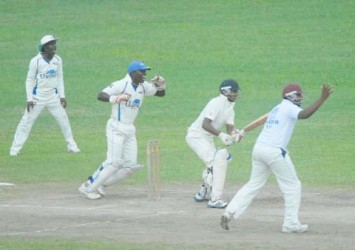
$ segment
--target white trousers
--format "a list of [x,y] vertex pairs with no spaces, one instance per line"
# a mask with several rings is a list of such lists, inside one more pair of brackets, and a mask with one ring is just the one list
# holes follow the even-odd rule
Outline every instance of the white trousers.
[[56,120],[68,145],[75,143],[73,140],[73,136],[69,120],[65,109],[61,106],[59,98],[55,98],[48,101],[37,101],[33,108],[28,112],[26,107],[25,112],[17,128],[11,148],[11,151],[20,152],[20,151],[24,145],[28,138],[33,125],[36,120],[43,110],[46,108]]
[[236,219],[243,214],[253,199],[260,191],[265,184],[271,172],[275,175],[279,186],[283,194],[284,198],[285,212],[283,225],[285,226],[300,225],[298,215],[301,197],[301,183],[297,175],[293,164],[288,153],[283,154],[280,148],[260,146],[255,145],[253,150],[252,157],[252,172],[249,181],[240,189],[226,208],[226,213],[233,216]]
[[[189,146],[198,156],[204,163],[206,168],[204,170],[202,174],[203,183],[204,187],[212,187],[211,195],[210,196],[213,201],[217,200],[222,199],[226,172],[227,159],[225,159],[225,165],[215,161],[215,156],[217,150],[212,137],[208,136],[195,136],[188,133],[186,137],[186,141]],[[218,185],[214,188],[212,184],[207,182],[207,168],[213,167],[213,183],[218,183]]]
[[[123,179],[121,171],[126,172],[126,170],[131,168],[136,171],[137,161],[137,142],[135,132],[135,128],[133,124],[125,124],[117,121],[113,119],[109,119],[107,123],[106,129],[107,145],[107,154],[106,159],[98,168],[89,178],[89,183],[93,184],[97,180],[102,182],[101,185],[105,186],[114,184],[115,182]],[[116,171],[110,171],[108,176],[99,176],[107,171],[102,171],[106,168],[114,168]],[[125,177],[134,172],[130,170],[128,175],[125,172],[124,177]],[[104,178],[104,181],[101,181],[101,178]]]
[[121,123],[110,118],[107,123],[106,129],[107,145],[107,156],[105,162],[111,163],[114,165],[120,162],[124,162],[125,165],[137,165],[137,142],[135,132],[135,128],[133,124],[127,124]]
[[213,137],[203,136],[197,137],[193,136],[189,136],[189,133],[186,137],[186,141],[187,143],[190,147],[198,156],[204,163],[207,169],[207,167],[211,167],[213,164],[214,158],[216,151],[216,147],[213,140]]

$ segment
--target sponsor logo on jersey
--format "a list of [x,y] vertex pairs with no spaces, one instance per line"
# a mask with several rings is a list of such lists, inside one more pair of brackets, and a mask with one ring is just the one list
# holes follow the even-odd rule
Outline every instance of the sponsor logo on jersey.
[[133,108],[139,108],[141,103],[141,100],[139,99],[134,99],[126,103],[126,106]]
[[48,70],[46,73],[39,74],[39,78],[42,79],[55,79],[57,76],[57,71],[53,69]]
[[266,122],[265,127],[267,128],[271,128],[273,124],[274,125],[279,125],[279,120],[274,118],[276,118],[276,115],[279,109],[278,107],[277,107],[273,109],[269,115],[269,117],[267,121]]

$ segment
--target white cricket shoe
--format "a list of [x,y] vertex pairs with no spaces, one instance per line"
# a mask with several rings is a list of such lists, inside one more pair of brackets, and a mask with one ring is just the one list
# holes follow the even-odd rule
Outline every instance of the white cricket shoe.
[[104,186],[100,186],[99,188],[98,186],[97,192],[102,196],[106,196],[107,194],[104,188]]
[[220,225],[223,229],[228,230],[229,230],[229,226],[230,218],[226,217],[228,216],[223,215],[221,218]]
[[16,156],[20,153],[19,152],[14,150],[10,150],[10,156]]
[[202,185],[200,190],[199,192],[195,194],[194,199],[197,203],[198,202],[208,201],[210,197],[210,194],[211,188],[207,188],[203,185]]
[[68,152],[75,153],[79,153],[80,151],[80,149],[76,146],[78,145],[69,145],[67,146]]
[[221,209],[225,208],[228,204],[229,203],[222,201],[224,200],[217,200],[215,201],[209,200],[207,207],[210,208],[216,208]]
[[308,229],[308,225],[306,224],[298,224],[300,225],[287,226],[283,226],[282,228],[282,232],[285,233],[303,233],[307,231]]
[[99,199],[102,197],[98,192],[93,191],[89,192],[87,186],[88,185],[86,182],[82,184],[79,188],[79,192],[80,192],[86,196],[87,198],[92,200]]

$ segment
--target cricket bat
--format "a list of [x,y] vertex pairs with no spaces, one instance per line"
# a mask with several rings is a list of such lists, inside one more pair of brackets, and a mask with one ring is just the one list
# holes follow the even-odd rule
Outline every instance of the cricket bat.
[[244,132],[249,132],[260,126],[260,125],[264,124],[268,117],[269,113],[267,113],[263,115],[255,120],[251,122],[243,128]]

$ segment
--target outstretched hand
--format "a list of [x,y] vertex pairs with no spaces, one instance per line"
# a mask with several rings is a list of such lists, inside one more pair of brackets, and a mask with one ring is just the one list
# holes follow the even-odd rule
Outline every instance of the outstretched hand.
[[333,89],[331,85],[327,84],[323,84],[322,89],[321,98],[322,100],[326,100],[333,92]]
[[333,92],[332,87],[328,84],[323,84],[321,90],[321,97],[317,99],[314,103],[304,109],[298,113],[298,119],[306,119],[313,115],[318,109],[328,98],[332,93]]

